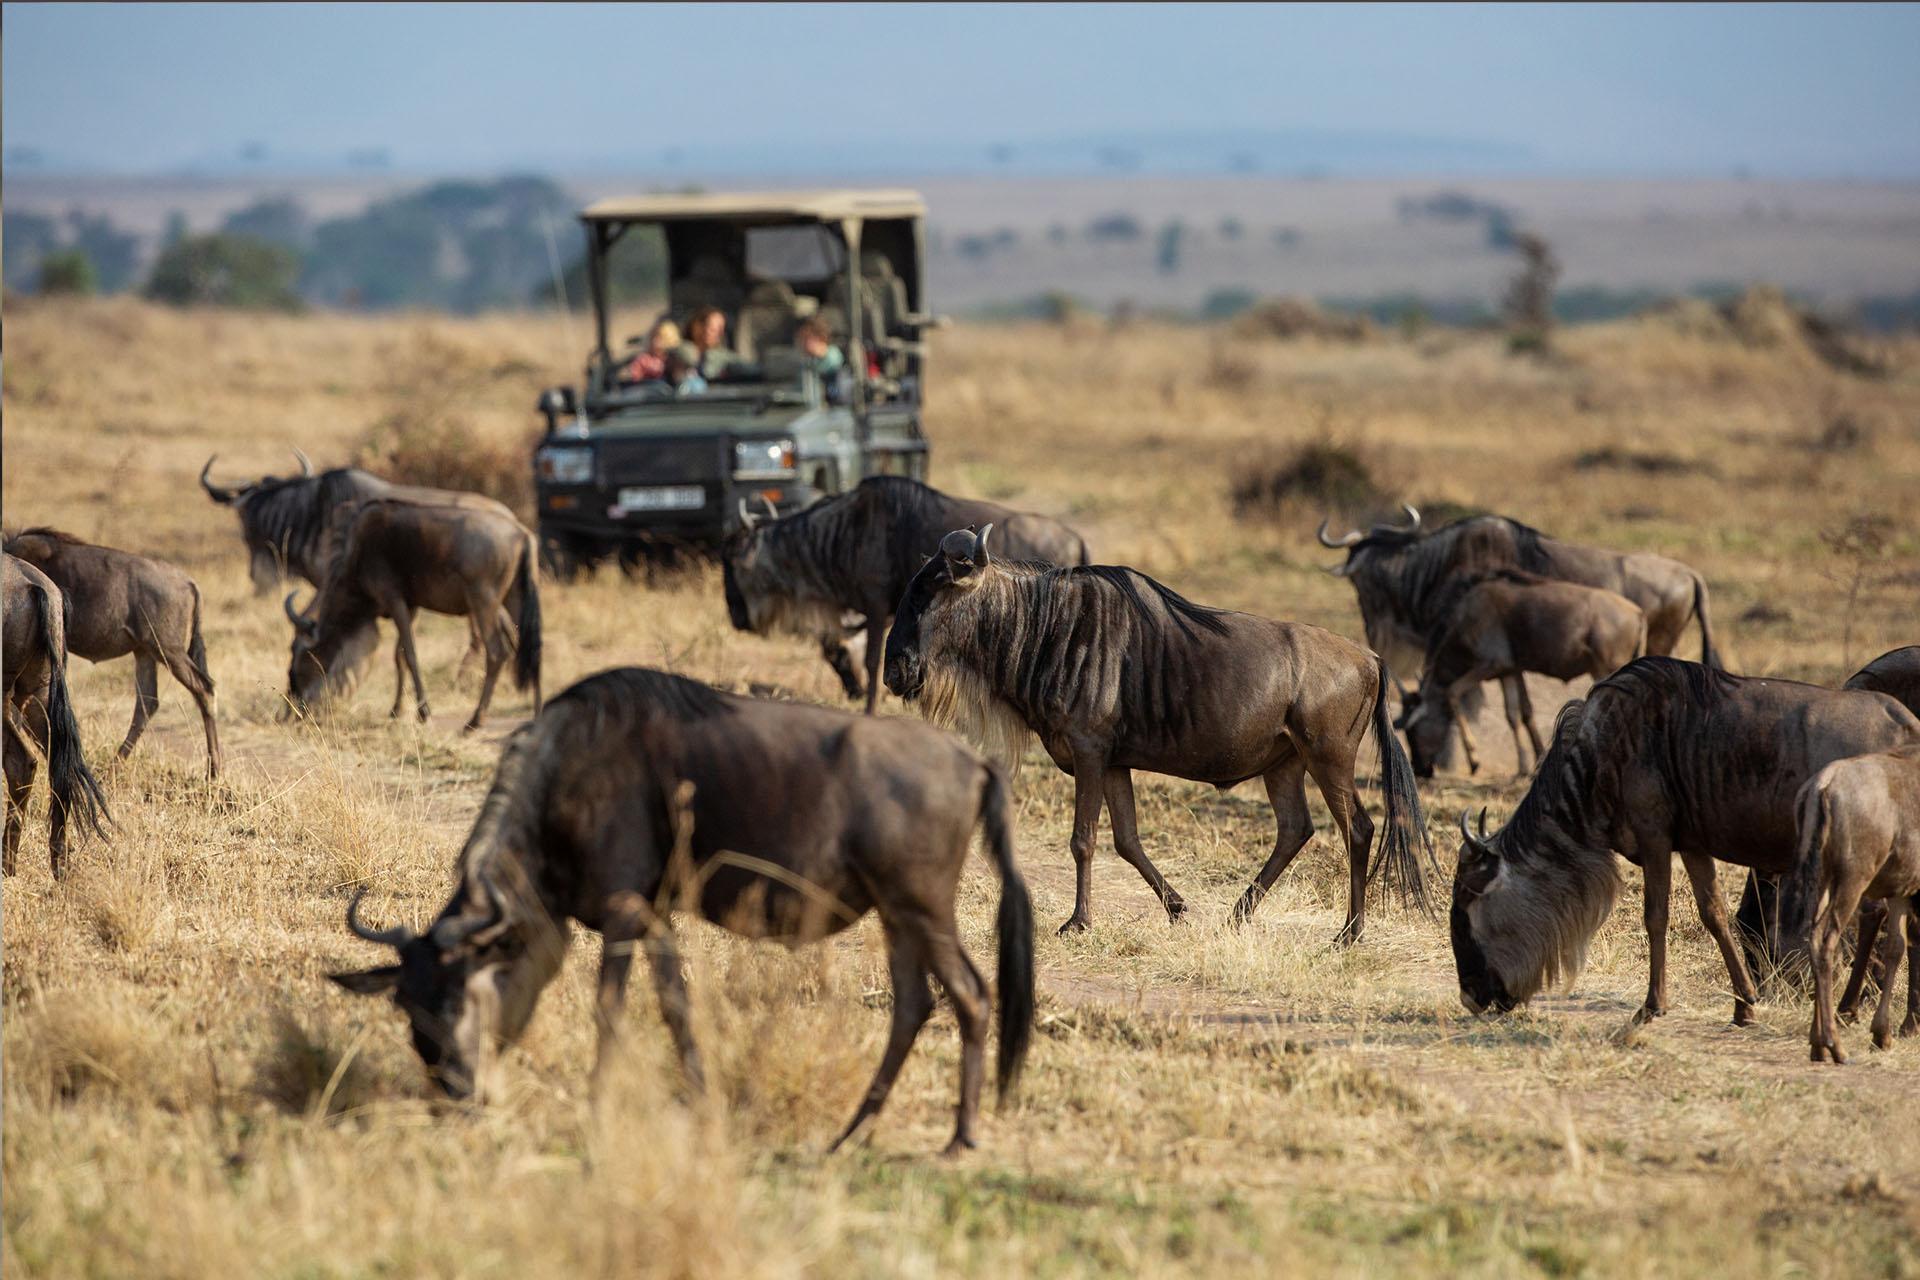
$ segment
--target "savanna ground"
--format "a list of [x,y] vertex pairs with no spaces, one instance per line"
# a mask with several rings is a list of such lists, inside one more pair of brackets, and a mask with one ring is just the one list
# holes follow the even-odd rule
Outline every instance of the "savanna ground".
[[[510,1096],[480,1113],[435,1103],[392,1008],[336,990],[323,975],[379,959],[341,925],[349,892],[365,884],[372,919],[420,925],[436,911],[501,738],[529,709],[507,689],[486,731],[459,735],[474,689],[452,685],[464,628],[445,618],[422,625],[432,722],[388,722],[385,651],[352,701],[320,726],[280,722],[288,633],[277,599],[252,596],[232,517],[199,494],[193,476],[214,450],[226,478],[287,470],[295,442],[324,464],[348,460],[375,427],[459,451],[450,472],[518,474],[537,388],[576,366],[551,317],[345,319],[170,313],[123,302],[9,305],[3,506],[9,527],[43,522],[181,562],[201,583],[230,776],[209,786],[190,700],[174,686],[135,758],[109,764],[131,709],[131,664],[75,664],[74,691],[119,824],[114,842],[83,845],[63,884],[46,871],[42,797],[4,904],[4,1265],[44,1275],[1056,1274],[1217,1272],[1252,1264],[1338,1273],[1920,1275],[1919,1040],[1876,1054],[1853,1027],[1844,1069],[1806,1064],[1807,1003],[1782,996],[1735,1031],[1725,975],[1683,889],[1674,905],[1673,1014],[1626,1035],[1646,974],[1635,873],[1574,988],[1497,1022],[1459,1008],[1443,923],[1379,904],[1361,946],[1333,949],[1344,876],[1323,829],[1244,930],[1227,911],[1272,841],[1263,797],[1150,778],[1139,789],[1145,845],[1194,910],[1171,928],[1128,867],[1103,852],[1092,932],[1056,938],[1070,905],[1069,781],[1031,754],[1019,776],[1018,841],[1039,914],[1040,1029],[1018,1102],[983,1119],[979,1151],[945,1162],[958,1059],[951,1015],[935,1015],[866,1146],[829,1159],[821,1152],[856,1102],[884,1042],[888,994],[878,930],[869,920],[838,945],[795,954],[687,926],[690,975],[715,1086],[707,1106],[682,1101],[646,983],[635,981],[626,1050],[598,1106],[588,1096],[596,939],[582,936],[509,1064]],[[1920,376],[1839,376],[1795,348],[1751,349],[1640,323],[1571,332],[1553,361],[1509,358],[1496,337],[1449,334],[1356,346],[1256,343],[1196,330],[964,329],[939,335],[930,418],[936,484],[1071,518],[1107,560],[1136,564],[1197,599],[1360,633],[1352,594],[1313,539],[1312,503],[1242,522],[1225,499],[1232,480],[1309,440],[1335,438],[1367,460],[1389,499],[1496,509],[1573,539],[1684,557],[1710,580],[1720,642],[1736,670],[1829,682],[1920,630]],[[649,663],[738,687],[753,679],[834,703],[832,678],[807,645],[731,632],[713,573],[649,587],[608,574],[545,594],[548,690],[607,665]],[[1443,865],[1460,808],[1512,809],[1504,727],[1487,726],[1491,772],[1423,788]],[[992,874],[976,864],[963,883],[962,925],[977,961],[991,961]]]

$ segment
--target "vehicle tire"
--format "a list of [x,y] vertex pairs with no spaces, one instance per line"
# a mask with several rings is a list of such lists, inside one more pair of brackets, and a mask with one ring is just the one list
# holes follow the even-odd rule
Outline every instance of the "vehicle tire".
[[583,555],[577,539],[571,535],[542,530],[540,541],[540,558],[543,571],[550,579],[560,583],[570,583],[578,578],[582,569],[590,566],[590,558]]

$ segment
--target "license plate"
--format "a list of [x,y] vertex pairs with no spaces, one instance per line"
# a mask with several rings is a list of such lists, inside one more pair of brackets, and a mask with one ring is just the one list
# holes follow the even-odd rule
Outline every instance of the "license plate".
[[703,486],[689,485],[685,486],[655,486],[622,488],[618,494],[618,507],[627,512],[696,510],[705,506],[706,496]]

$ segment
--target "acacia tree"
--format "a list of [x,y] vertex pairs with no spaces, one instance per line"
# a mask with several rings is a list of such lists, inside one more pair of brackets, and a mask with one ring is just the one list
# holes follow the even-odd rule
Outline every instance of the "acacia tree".
[[1561,265],[1547,242],[1537,234],[1524,232],[1514,236],[1514,247],[1523,259],[1521,269],[1509,284],[1503,307],[1509,334],[1509,349],[1515,353],[1546,354],[1551,348],[1555,285],[1561,273]]

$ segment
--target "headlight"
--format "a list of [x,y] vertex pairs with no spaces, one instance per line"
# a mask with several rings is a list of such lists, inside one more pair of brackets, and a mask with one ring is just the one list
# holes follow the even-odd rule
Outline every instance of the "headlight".
[[537,451],[535,458],[537,477],[544,482],[560,484],[584,484],[592,482],[594,469],[594,452],[588,448],[547,447]]
[[773,440],[737,441],[734,446],[734,475],[736,479],[756,479],[785,478],[793,475],[795,458],[794,441],[785,438]]

